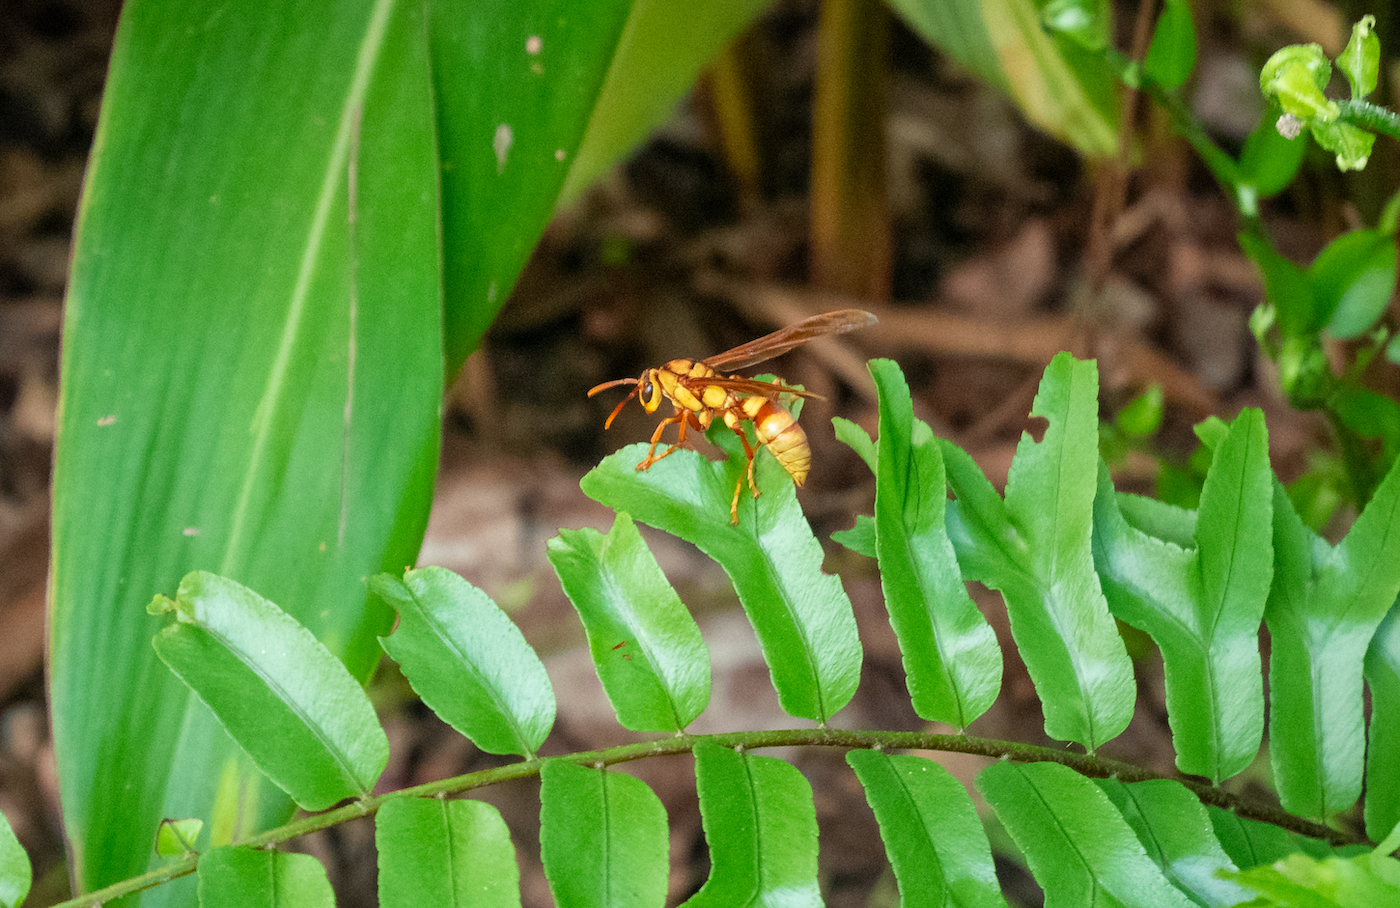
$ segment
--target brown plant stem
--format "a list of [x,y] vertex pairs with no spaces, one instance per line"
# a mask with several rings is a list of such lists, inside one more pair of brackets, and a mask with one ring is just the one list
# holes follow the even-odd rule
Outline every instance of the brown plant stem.
[[880,0],[824,0],[821,13],[812,136],[810,281],[816,288],[876,300],[888,300],[891,282],[892,242],[887,200],[884,130],[885,59],[889,16]]

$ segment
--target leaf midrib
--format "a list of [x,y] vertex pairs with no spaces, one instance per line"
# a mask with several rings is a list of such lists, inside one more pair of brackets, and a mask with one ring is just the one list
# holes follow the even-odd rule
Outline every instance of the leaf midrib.
[[233,576],[251,510],[253,490],[271,446],[269,440],[274,422],[273,415],[282,401],[296,339],[305,316],[310,289],[330,221],[335,199],[340,190],[340,178],[346,169],[359,115],[379,53],[384,46],[390,15],[396,5],[396,0],[377,0],[368,21],[342,108],[339,122],[304,245],[296,280],[289,297],[289,308],[263,393],[255,410],[252,425],[253,439],[248,462],[232,516],[232,523],[219,574]]

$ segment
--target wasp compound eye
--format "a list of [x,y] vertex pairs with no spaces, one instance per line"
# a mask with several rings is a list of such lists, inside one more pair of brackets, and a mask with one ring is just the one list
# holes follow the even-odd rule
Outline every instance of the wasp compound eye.
[[642,384],[639,395],[645,410],[649,412],[656,410],[660,403],[661,394],[659,385],[655,382],[651,380],[647,380]]

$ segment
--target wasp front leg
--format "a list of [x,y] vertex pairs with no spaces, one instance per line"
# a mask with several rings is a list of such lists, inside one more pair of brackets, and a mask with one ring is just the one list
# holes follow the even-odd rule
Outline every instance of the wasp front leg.
[[[645,471],[657,462],[681,447],[685,439],[687,424],[697,429],[702,429],[693,412],[688,410],[678,410],[674,415],[661,421],[656,428],[651,438],[648,454],[635,468],[639,471]],[[667,426],[673,424],[678,424],[678,440],[659,455],[654,454],[656,447],[660,444],[662,435]]]

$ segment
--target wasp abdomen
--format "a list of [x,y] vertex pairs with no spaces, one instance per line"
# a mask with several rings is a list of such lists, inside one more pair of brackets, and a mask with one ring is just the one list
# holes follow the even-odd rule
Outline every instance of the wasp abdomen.
[[740,406],[746,416],[753,421],[758,439],[774,456],[790,475],[797,486],[802,487],[810,470],[811,462],[811,450],[805,433],[790,412],[774,402],[762,397],[751,397],[741,400]]

